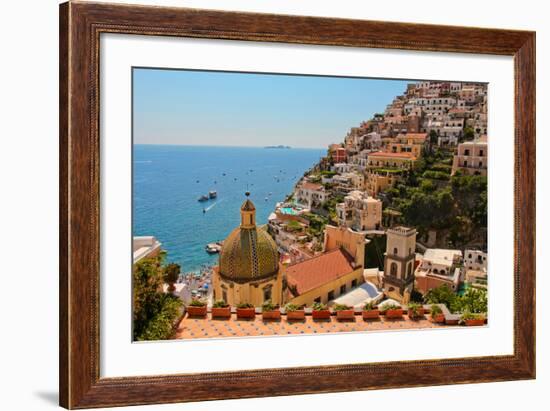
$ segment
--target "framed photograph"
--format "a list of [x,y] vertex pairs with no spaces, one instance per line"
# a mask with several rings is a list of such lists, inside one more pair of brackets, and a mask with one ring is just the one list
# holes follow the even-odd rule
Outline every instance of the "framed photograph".
[[194,9],[70,2],[60,5],[60,404],[69,409],[528,379],[535,378],[535,32],[198,10]]

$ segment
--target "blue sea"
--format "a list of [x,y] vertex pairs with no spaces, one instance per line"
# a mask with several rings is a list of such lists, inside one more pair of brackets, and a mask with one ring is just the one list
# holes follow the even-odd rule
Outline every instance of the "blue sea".
[[[223,240],[240,222],[240,207],[245,199],[244,193],[248,190],[257,210],[257,224],[265,224],[276,203],[284,200],[304,172],[316,164],[326,151],[325,149],[271,149],[251,147],[173,146],[167,145],[133,145],[133,236],[152,235],[157,237],[168,254],[167,260],[181,264],[183,272],[198,271],[203,265],[216,263],[218,256],[206,254],[205,247],[207,243]],[[196,200],[202,195],[207,194],[211,190],[217,190],[218,198],[202,203]]]

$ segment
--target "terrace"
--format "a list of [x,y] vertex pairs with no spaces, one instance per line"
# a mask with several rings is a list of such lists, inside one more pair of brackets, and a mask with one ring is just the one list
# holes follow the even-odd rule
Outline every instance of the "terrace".
[[432,322],[429,312],[431,305],[424,305],[425,314],[418,319],[413,320],[408,317],[406,307],[401,318],[390,319],[383,315],[379,315],[374,319],[363,319],[361,309],[355,309],[352,320],[338,320],[335,311],[331,311],[330,318],[322,320],[312,319],[312,308],[305,308],[304,320],[293,321],[286,318],[287,313],[281,308],[281,319],[263,320],[260,308],[256,308],[254,317],[247,319],[238,319],[236,313],[236,309],[232,307],[230,318],[222,319],[213,318],[210,311],[203,317],[190,317],[186,313],[178,325],[174,339],[199,339],[237,337],[287,335],[320,334],[346,332],[362,332],[392,330],[401,330],[443,328],[453,326],[458,326],[460,315],[451,314],[444,305],[438,304],[442,310],[445,320],[441,323]]

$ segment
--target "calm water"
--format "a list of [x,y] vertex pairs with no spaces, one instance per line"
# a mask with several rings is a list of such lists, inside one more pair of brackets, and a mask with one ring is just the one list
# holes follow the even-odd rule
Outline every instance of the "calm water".
[[[283,200],[306,170],[316,163],[324,153],[325,149],[267,149],[261,148],[135,145],[133,171],[133,235],[153,235],[159,239],[168,253],[168,260],[180,263],[183,271],[193,271],[199,269],[201,265],[215,263],[218,255],[208,255],[204,248],[207,243],[224,239],[240,222],[240,207],[245,198],[244,194],[248,187],[257,210],[257,224],[265,224],[276,203]],[[196,200],[211,190],[216,190],[219,198],[200,203]]]

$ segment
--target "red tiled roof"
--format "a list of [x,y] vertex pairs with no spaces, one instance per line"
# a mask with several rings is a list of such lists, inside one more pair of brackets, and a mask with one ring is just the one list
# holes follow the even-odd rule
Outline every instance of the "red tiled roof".
[[413,154],[404,152],[405,153],[400,153],[380,152],[374,152],[376,153],[372,153],[368,154],[368,157],[378,157],[399,158],[404,158],[414,160],[415,158]]
[[289,285],[295,286],[298,294],[302,294],[314,289],[322,285],[339,278],[354,271],[351,257],[341,249],[335,249],[321,255],[287,267],[286,271],[287,279]]
[[323,185],[309,182],[302,182],[300,186],[301,188],[309,190],[314,190],[318,191],[323,189],[324,188]]

